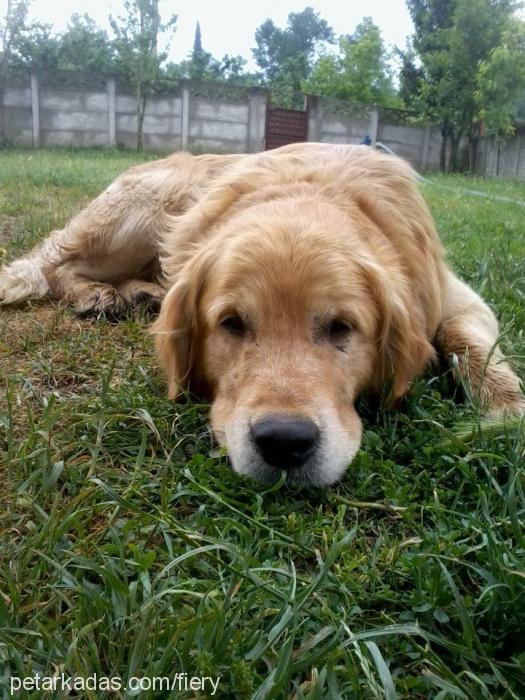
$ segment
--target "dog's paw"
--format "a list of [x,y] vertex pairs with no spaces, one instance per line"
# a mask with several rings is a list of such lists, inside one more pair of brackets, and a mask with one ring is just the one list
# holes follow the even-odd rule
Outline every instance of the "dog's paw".
[[121,316],[127,307],[126,302],[116,289],[110,285],[97,285],[88,294],[77,301],[74,306],[75,312],[80,316],[86,318],[102,318],[115,319]]
[[26,259],[22,259],[11,264],[0,268],[0,305],[6,305],[19,303],[31,298],[41,298],[46,296],[50,290],[46,279],[39,266],[34,260]]
[[141,290],[132,296],[131,303],[133,308],[139,307],[144,308],[154,313],[158,313],[160,309],[163,297],[164,296],[150,293],[149,291]]
[[155,313],[159,311],[163,298],[165,294],[165,290],[158,284],[141,280],[129,280],[119,285],[118,290],[121,295],[132,309],[140,308]]

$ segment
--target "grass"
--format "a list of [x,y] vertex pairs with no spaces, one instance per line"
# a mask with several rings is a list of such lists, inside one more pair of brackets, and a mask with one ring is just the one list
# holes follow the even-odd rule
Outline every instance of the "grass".
[[[266,488],[235,475],[208,439],[205,405],[169,403],[142,318],[117,324],[84,321],[56,305],[33,302],[22,308],[0,310],[0,374],[6,395],[0,396],[0,502],[0,697],[10,697],[10,678],[59,675],[120,677],[123,685],[132,677],[173,677],[177,672],[220,679],[215,698],[437,698],[521,698],[525,696],[525,552],[524,433],[518,421],[484,427],[475,409],[457,399],[447,371],[421,378],[399,412],[379,414],[364,400],[361,407],[365,425],[364,444],[342,483],[332,489],[301,491],[280,487]],[[525,200],[525,183],[434,177],[423,187],[454,266],[493,305],[503,323],[505,347],[525,377],[525,293],[523,207],[467,195],[461,190],[474,189]],[[0,151],[0,242],[10,259],[66,220],[137,157],[125,152]],[[133,692],[82,691],[80,698],[133,697]],[[66,697],[63,691],[28,690],[19,697]],[[210,685],[202,692],[183,689],[171,698],[211,697]],[[168,698],[167,691],[145,691],[139,698]]]

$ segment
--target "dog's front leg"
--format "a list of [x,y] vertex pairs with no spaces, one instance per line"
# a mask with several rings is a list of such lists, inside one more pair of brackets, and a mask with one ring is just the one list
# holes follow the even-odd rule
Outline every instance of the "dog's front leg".
[[446,356],[455,355],[458,359],[459,372],[470,387],[472,396],[489,415],[496,416],[505,413],[518,413],[525,412],[525,399],[520,388],[520,380],[508,364],[498,346],[499,330],[497,321],[492,311],[470,287],[448,272],[444,299],[443,316],[439,326],[436,338],[438,344]]

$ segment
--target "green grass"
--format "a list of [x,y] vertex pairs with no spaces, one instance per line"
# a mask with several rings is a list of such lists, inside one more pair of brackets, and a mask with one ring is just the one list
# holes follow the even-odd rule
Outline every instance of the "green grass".
[[[0,396],[0,697],[9,697],[10,676],[114,676],[173,677],[176,672],[221,678],[215,698],[473,698],[521,698],[525,696],[525,552],[524,433],[518,421],[483,426],[475,409],[457,399],[447,371],[421,378],[399,412],[378,413],[363,400],[364,444],[342,483],[331,489],[300,491],[282,487],[266,488],[235,475],[208,439],[205,405],[169,403],[142,319],[113,324],[81,320],[55,304],[31,303],[21,309],[0,309],[0,373],[6,396]],[[525,377],[525,252],[523,207],[469,196],[461,190],[474,189],[525,200],[525,183],[435,177],[423,188],[455,268],[492,304],[502,321],[506,348]],[[0,155],[0,241],[10,258],[65,221],[138,156],[129,153],[3,151]],[[37,690],[19,697],[65,697],[64,693]],[[88,690],[80,698],[129,697]],[[169,697],[166,692],[142,692],[140,698]],[[178,698],[209,697],[207,693],[180,692]]]

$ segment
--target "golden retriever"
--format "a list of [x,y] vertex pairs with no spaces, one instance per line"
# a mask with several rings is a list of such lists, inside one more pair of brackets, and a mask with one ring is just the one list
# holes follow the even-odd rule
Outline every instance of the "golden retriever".
[[360,446],[361,423],[353,404],[364,389],[382,390],[388,385],[392,401],[401,398],[438,350],[458,358],[459,367],[482,407],[493,414],[525,410],[519,381],[497,348],[498,326],[494,315],[480,297],[449,270],[428,209],[418,190],[414,171],[402,160],[367,147],[308,143],[289,146],[259,154],[235,156],[179,154],[126,171],[62,230],[53,233],[39,248],[0,271],[0,301],[5,304],[48,294],[71,303],[80,314],[116,314],[141,300],[162,306],[153,328],[159,360],[166,373],[172,399],[187,387],[211,401],[211,426],[218,441],[227,447],[234,470],[270,482],[284,470],[290,483],[320,485],[339,480]]

